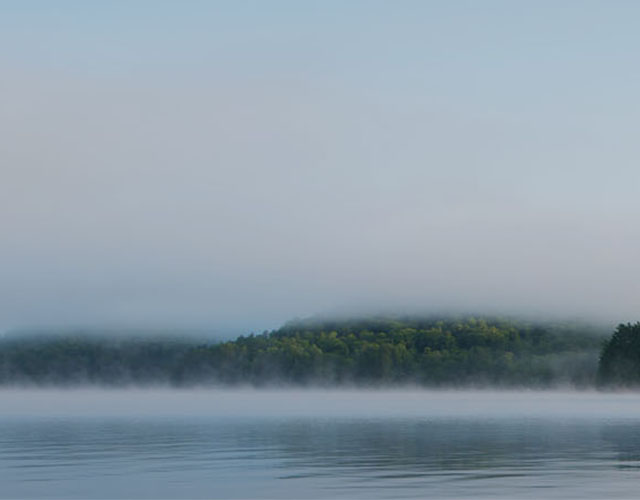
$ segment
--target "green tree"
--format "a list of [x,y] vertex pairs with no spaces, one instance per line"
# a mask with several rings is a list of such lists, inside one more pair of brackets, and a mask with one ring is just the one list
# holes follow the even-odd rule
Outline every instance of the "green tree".
[[640,386],[640,322],[633,324],[620,324],[609,340],[604,343],[601,353],[597,379],[599,384],[603,386],[617,385],[622,386]]

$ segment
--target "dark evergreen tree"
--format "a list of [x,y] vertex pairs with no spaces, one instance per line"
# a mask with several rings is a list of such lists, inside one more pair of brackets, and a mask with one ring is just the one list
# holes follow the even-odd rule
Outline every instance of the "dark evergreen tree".
[[609,340],[604,343],[601,353],[597,379],[600,386],[617,386],[628,387],[640,385],[640,322],[633,324],[620,324]]

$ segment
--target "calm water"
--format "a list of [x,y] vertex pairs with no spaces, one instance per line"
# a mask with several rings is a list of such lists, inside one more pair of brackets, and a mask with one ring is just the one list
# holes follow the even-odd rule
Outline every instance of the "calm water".
[[176,393],[168,391],[66,391],[0,391],[0,498],[536,498],[637,498],[640,478],[640,394],[604,395],[589,393],[445,393],[413,391],[391,392],[250,392],[201,391]]

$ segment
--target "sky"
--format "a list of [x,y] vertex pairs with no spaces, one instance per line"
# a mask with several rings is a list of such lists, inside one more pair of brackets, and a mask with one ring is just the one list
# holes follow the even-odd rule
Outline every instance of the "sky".
[[458,311],[590,318],[616,322],[640,320],[640,195],[638,124],[640,120],[640,3],[628,1],[286,1],[2,1],[0,10],[0,329],[68,326],[207,329],[229,332],[271,329],[294,317],[333,313]]

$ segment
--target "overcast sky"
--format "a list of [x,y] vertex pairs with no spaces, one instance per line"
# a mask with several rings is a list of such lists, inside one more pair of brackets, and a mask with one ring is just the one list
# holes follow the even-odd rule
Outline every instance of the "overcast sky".
[[440,309],[594,317],[616,322],[640,319],[640,105],[640,3],[628,1],[289,1],[112,1],[4,1],[0,5],[0,329],[65,325],[216,328],[227,331],[272,328],[293,317],[337,311],[389,310],[433,312]]

